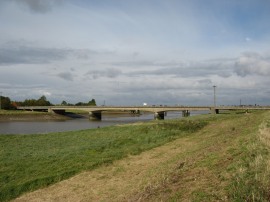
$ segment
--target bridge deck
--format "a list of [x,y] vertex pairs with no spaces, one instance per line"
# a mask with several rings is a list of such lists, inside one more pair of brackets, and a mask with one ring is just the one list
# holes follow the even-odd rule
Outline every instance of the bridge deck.
[[146,106],[29,106],[25,107],[17,107],[17,109],[23,110],[42,111],[46,111],[51,112],[53,111],[57,113],[63,113],[67,110],[80,110],[89,112],[89,118],[93,120],[101,120],[102,118],[101,112],[106,111],[128,111],[136,113],[143,112],[151,112],[155,114],[155,119],[164,119],[166,112],[173,111],[182,111],[182,116],[185,117],[190,115],[190,111],[210,111],[213,113],[219,113],[220,110],[270,110],[270,107],[266,106],[262,107],[255,106],[257,107],[229,106],[219,106],[215,107],[209,106],[150,106],[152,107]]
[[270,110],[270,106],[219,106],[215,107],[211,106],[59,106],[55,105],[57,106],[21,106],[17,107],[17,109],[24,110],[46,110],[50,109],[55,110],[66,110],[71,109],[91,111],[101,111],[122,110],[132,110],[153,111],[177,111],[188,110],[192,111],[205,110],[210,110],[214,108],[216,109],[223,110]]
[[136,110],[151,112],[179,111],[187,110],[192,111],[201,111],[210,110],[211,108],[212,107],[203,106],[199,107],[189,106],[180,106],[182,107],[176,106],[151,106],[153,107],[145,106],[97,106],[49,106],[28,106],[24,107],[17,107],[17,109],[24,110],[34,110],[32,111],[39,110],[72,110],[76,109],[77,110],[81,110],[90,112],[99,111],[138,111]]

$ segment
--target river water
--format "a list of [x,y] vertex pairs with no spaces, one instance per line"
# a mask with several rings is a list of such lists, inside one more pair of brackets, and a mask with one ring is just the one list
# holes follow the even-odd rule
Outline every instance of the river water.
[[[144,122],[149,121],[154,119],[154,114],[145,114],[140,115],[124,114],[102,114],[102,121],[90,121],[87,117],[83,118],[79,118],[70,120],[56,121],[14,121],[0,122],[0,134],[42,134],[52,132],[74,131],[79,130],[94,128],[104,127],[112,125],[124,124],[131,123],[140,122]],[[182,116],[182,112],[168,112],[164,119],[168,119],[181,118]],[[210,113],[207,111],[202,111],[198,112],[191,112],[191,115],[205,114]]]

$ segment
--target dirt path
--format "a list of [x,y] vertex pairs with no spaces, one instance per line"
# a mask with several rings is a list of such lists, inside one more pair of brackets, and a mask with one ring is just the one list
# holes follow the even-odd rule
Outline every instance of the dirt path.
[[181,201],[189,201],[194,196],[212,198],[212,201],[222,200],[226,201],[226,194],[224,190],[226,179],[230,177],[223,169],[233,160],[227,151],[228,147],[232,147],[237,138],[237,131],[242,129],[243,123],[233,123],[231,120],[226,122],[209,124],[204,129],[193,135],[188,137],[178,139],[174,141],[136,156],[132,156],[115,162],[111,165],[101,167],[92,171],[84,172],[64,181],[58,183],[49,187],[26,194],[14,200],[18,202],[41,201],[140,201],[162,201],[173,200],[175,196],[182,199]]

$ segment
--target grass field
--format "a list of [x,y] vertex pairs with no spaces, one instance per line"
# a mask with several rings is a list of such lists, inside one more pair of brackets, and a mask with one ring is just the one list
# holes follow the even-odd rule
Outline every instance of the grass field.
[[[35,190],[63,180],[82,172],[91,170],[106,173],[103,169],[109,168],[112,163],[119,159],[127,163],[129,158],[134,155],[143,160],[145,155],[155,151],[160,155],[154,155],[160,161],[151,160],[151,168],[149,159],[144,161],[145,169],[141,170],[142,174],[132,175],[131,169],[139,170],[135,165],[129,162],[126,168],[119,166],[115,175],[124,175],[121,185],[121,193],[117,191],[117,183],[112,183],[113,189],[108,187],[104,202],[108,196],[110,200],[119,201],[124,200],[126,196],[135,201],[139,199],[146,201],[178,201],[182,200],[197,201],[215,201],[219,200],[242,201],[269,201],[270,191],[270,156],[269,152],[270,144],[270,114],[266,112],[246,113],[237,114],[203,115],[181,120],[156,121],[139,124],[135,124],[72,132],[46,134],[42,135],[0,135],[0,200],[5,201],[15,198],[23,193]],[[102,191],[106,190],[107,178],[103,176],[95,185],[101,182]],[[81,200],[90,200],[93,194],[89,195],[80,193]],[[83,184],[85,176],[78,182]],[[90,183],[93,176],[86,183]],[[127,184],[132,181],[133,186]],[[138,184],[138,187],[134,188],[134,184]],[[122,188],[126,186],[124,194]],[[34,197],[43,195],[39,194]]]

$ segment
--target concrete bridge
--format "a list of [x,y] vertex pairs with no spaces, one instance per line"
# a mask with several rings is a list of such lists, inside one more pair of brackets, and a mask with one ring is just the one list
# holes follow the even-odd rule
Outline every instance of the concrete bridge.
[[270,110],[270,106],[263,106],[265,107],[259,106],[219,106],[215,107],[211,106],[29,106],[25,107],[17,107],[17,109],[22,110],[40,111],[53,112],[57,113],[62,114],[67,110],[80,110],[89,112],[89,116],[90,120],[102,120],[102,112],[108,111],[123,112],[129,112],[133,113],[148,112],[154,113],[155,119],[164,119],[167,112],[172,111],[182,111],[182,117],[186,117],[190,115],[190,111],[208,111],[215,114],[218,114],[220,110],[246,110],[244,111],[253,110]]

